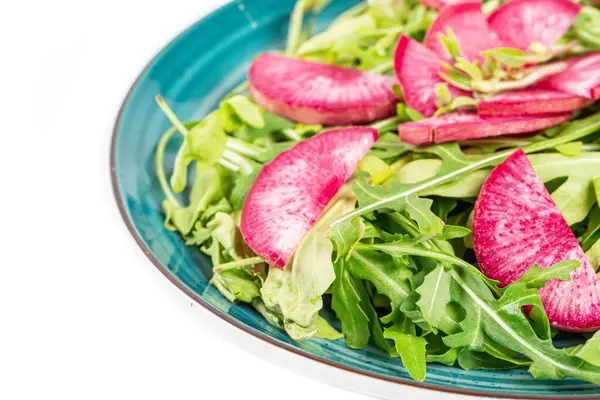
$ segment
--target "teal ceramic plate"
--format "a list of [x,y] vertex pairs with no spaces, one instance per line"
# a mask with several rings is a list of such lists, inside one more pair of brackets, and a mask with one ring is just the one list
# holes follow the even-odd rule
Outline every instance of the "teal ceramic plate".
[[[342,341],[333,342],[317,340],[296,343],[267,323],[249,307],[231,304],[210,285],[211,265],[209,259],[184,244],[178,235],[165,229],[159,206],[163,197],[153,171],[153,156],[158,137],[170,126],[154,101],[154,96],[160,92],[184,120],[199,119],[217,106],[220,99],[243,80],[249,64],[256,55],[268,49],[282,48],[286,34],[288,16],[293,5],[292,0],[239,0],[223,7],[192,26],[174,40],[147,66],[133,86],[123,105],[115,127],[111,153],[113,183],[118,205],[132,234],[151,261],[176,285],[196,301],[228,322],[261,339],[281,348],[329,365],[374,378],[403,385],[414,385],[435,390],[484,396],[545,399],[552,398],[573,398],[600,399],[600,387],[574,380],[554,381],[532,379],[526,371],[467,371],[441,365],[428,365],[427,381],[420,383],[411,380],[399,361],[374,348],[359,351],[347,349]],[[323,26],[357,0],[336,0],[320,16],[319,25]],[[175,144],[167,154],[167,165],[173,159],[176,149]]]

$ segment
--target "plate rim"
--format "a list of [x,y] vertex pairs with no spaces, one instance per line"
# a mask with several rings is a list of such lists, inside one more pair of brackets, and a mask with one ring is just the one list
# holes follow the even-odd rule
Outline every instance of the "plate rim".
[[[112,130],[110,143],[109,156],[110,178],[113,195],[121,217],[130,234],[144,254],[157,269],[174,285],[198,304],[224,321],[244,332],[270,345],[317,363],[326,365],[342,371],[385,382],[400,385],[404,385],[439,393],[449,393],[470,396],[492,398],[536,400],[549,399],[542,395],[515,395],[477,391],[465,389],[457,389],[438,386],[422,382],[401,380],[392,376],[386,376],[366,371],[322,358],[280,342],[270,336],[250,328],[231,316],[219,310],[194,292],[174,276],[154,255],[137,231],[129,215],[119,187],[116,165],[117,151],[117,140],[123,116],[131,98],[138,85],[155,63],[171,46],[177,42],[190,30],[200,22],[220,12],[226,12],[228,8],[235,7],[235,1],[230,1],[203,15],[202,15],[171,39],[148,61],[130,86],[124,98],[121,102]],[[550,399],[557,400],[571,400],[584,397],[562,396],[557,396]],[[600,395],[585,398],[591,400],[600,400]]]

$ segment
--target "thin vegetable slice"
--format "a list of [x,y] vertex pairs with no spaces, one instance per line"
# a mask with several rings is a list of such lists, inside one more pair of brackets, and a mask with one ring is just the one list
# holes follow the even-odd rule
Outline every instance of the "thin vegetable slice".
[[439,35],[447,36],[450,28],[456,37],[460,51],[462,56],[468,60],[477,59],[482,51],[503,46],[495,33],[489,27],[486,17],[481,10],[480,3],[469,2],[450,5],[442,9],[438,16],[429,29],[424,40],[424,45],[434,51],[441,57],[447,60],[451,58],[443,44],[439,38]]
[[280,55],[266,53],[256,59],[249,72],[249,90],[254,100],[268,111],[296,122],[308,124],[345,125],[369,123],[392,116],[395,112],[395,106],[398,100],[392,89],[395,79],[358,70],[291,58]]
[[354,172],[358,163],[369,150],[378,137],[377,130],[365,127],[352,127],[328,131],[301,142],[291,149],[282,153],[262,169],[246,198],[242,212],[240,229],[244,240],[252,250],[272,266],[281,268],[286,264],[302,239],[321,215],[329,202]]
[[600,99],[600,52],[597,52],[574,58],[567,60],[569,66],[564,71],[554,75],[541,82],[539,86],[562,91],[574,95],[578,95],[590,99]]
[[456,141],[461,141],[494,136],[518,134],[539,131],[570,120],[570,114],[554,114],[523,116],[497,117],[485,117],[472,113],[460,112],[446,114],[436,117],[418,121],[400,124],[398,128],[400,138],[403,142],[418,145]]
[[502,116],[529,115],[570,112],[588,106],[593,102],[588,99],[580,96],[554,90],[544,89],[525,89],[500,93],[488,99],[480,101],[478,105],[478,114],[484,116]]
[[553,46],[567,31],[574,22],[581,8],[582,7],[571,0],[511,0],[501,6],[490,15],[488,19],[489,26],[507,46],[527,51],[531,44],[535,42],[548,48]]
[[[436,100],[436,84],[444,82],[438,73],[444,70],[441,66],[439,56],[431,50],[414,40],[402,35],[399,40],[395,54],[395,72],[402,88],[404,99],[406,103],[409,107],[418,111],[426,117],[433,115],[437,109]],[[448,86],[452,96],[465,95],[466,92],[452,86]]]
[[473,237],[475,253],[481,269],[488,277],[500,281],[501,285],[507,285],[521,278],[532,265],[537,264],[543,269],[565,260],[577,260],[582,263],[571,275],[572,281],[551,280],[540,291],[540,296],[552,326],[568,331],[591,331],[600,329],[600,281],[566,221],[522,150],[518,150],[493,170],[483,186],[475,207],[473,222]]

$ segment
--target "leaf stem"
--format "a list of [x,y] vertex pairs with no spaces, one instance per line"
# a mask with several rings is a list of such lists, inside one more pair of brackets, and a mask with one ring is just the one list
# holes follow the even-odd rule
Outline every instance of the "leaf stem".
[[239,268],[251,266],[265,262],[261,257],[256,257],[248,258],[222,264],[218,264],[213,267],[213,272],[224,271]]
[[181,206],[172,190],[166,175],[164,164],[164,159],[166,147],[171,138],[177,133],[177,127],[172,127],[165,132],[161,137],[157,145],[155,159],[155,169],[158,180],[164,195],[170,202],[180,208]]
[[183,136],[188,136],[189,131],[184,125],[174,112],[168,105],[165,101],[160,94],[157,94],[155,98],[157,103],[165,115]]
[[304,15],[305,11],[305,0],[297,0],[295,4],[294,8],[290,16],[289,30],[288,34],[287,41],[286,55],[291,57],[295,55],[296,52],[300,45],[301,41],[302,32]]
[[222,159],[229,161],[237,165],[242,173],[246,175],[251,174],[254,168],[250,162],[244,157],[233,151],[225,149],[223,152],[223,156]]
[[218,162],[219,164],[225,168],[230,170],[233,172],[239,172],[240,170],[240,166],[222,157],[221,157]]
[[301,141],[301,137],[292,129],[284,129],[282,132],[286,137],[292,140],[297,141]]
[[263,153],[263,149],[253,144],[248,143],[242,140],[232,137],[227,138],[226,148],[236,152],[240,154],[254,158],[259,157]]

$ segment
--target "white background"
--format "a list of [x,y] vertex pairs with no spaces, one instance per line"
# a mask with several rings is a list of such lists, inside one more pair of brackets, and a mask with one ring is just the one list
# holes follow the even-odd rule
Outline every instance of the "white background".
[[[286,359],[271,348],[229,326],[196,305],[160,274],[139,250],[120,219],[110,190],[108,156],[112,125],[119,106],[130,85],[147,61],[177,33],[225,0],[115,0],[93,1],[3,1],[0,7],[0,115],[1,119],[0,154],[0,237],[0,399],[177,399],[339,399],[356,400],[368,397],[347,392],[288,371],[277,363],[293,363],[294,369],[310,370],[335,384],[357,386],[359,379],[335,377],[295,357]],[[403,398],[438,398],[440,394],[403,389]]]

